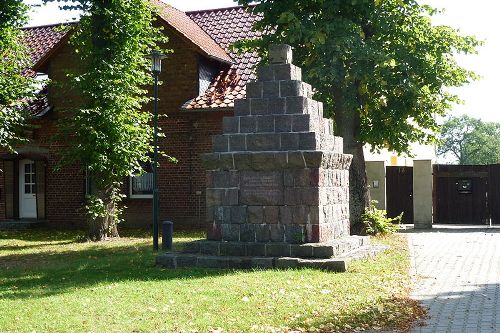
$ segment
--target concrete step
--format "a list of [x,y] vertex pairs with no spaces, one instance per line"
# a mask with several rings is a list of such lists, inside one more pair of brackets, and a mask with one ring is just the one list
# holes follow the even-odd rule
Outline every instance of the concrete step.
[[287,257],[325,259],[342,256],[343,254],[351,252],[363,246],[369,245],[370,241],[369,237],[359,236],[351,236],[325,243],[292,244],[284,243],[233,242],[203,240],[187,243],[182,250],[183,253],[216,256],[244,256],[267,257]]
[[353,260],[357,260],[377,254],[388,249],[384,246],[374,245],[366,245],[339,258],[317,259],[308,259],[292,257],[273,257],[251,256],[222,256],[199,254],[177,253],[179,252],[167,253],[163,253],[156,257],[156,264],[163,267],[173,269],[189,267],[227,269],[287,269],[310,268],[336,272],[345,272],[348,268],[348,264]]

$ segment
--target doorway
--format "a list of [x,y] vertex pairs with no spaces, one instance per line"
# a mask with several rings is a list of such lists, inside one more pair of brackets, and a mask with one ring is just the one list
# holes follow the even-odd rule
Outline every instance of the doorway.
[[27,159],[19,161],[19,218],[28,218],[37,219],[37,194],[36,181],[36,165],[34,161]]

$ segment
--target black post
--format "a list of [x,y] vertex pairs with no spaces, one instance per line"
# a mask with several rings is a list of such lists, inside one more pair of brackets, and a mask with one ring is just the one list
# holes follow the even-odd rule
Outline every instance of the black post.
[[167,251],[168,251],[172,250],[173,236],[173,222],[169,221],[164,221],[162,224],[162,250]]
[[153,72],[154,76],[154,136],[153,140],[154,144],[153,169],[153,250],[158,252],[159,236],[159,195],[157,175],[158,155],[158,78],[159,74],[158,70]]

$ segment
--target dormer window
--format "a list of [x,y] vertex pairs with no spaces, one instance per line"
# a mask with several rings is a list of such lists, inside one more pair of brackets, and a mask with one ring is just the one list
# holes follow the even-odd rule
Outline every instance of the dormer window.
[[220,65],[218,62],[212,61],[204,57],[200,56],[199,59],[199,67],[198,71],[199,75],[199,95],[203,95],[209,87],[213,80],[217,75],[220,71]]

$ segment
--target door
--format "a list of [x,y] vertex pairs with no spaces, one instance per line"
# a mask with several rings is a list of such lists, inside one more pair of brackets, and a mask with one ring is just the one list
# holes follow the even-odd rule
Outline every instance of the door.
[[36,169],[35,162],[31,160],[21,160],[19,163],[19,218],[37,218],[36,190]]
[[387,211],[387,216],[393,218],[403,213],[402,223],[413,223],[413,167],[394,166],[390,166],[386,168],[386,189]]

